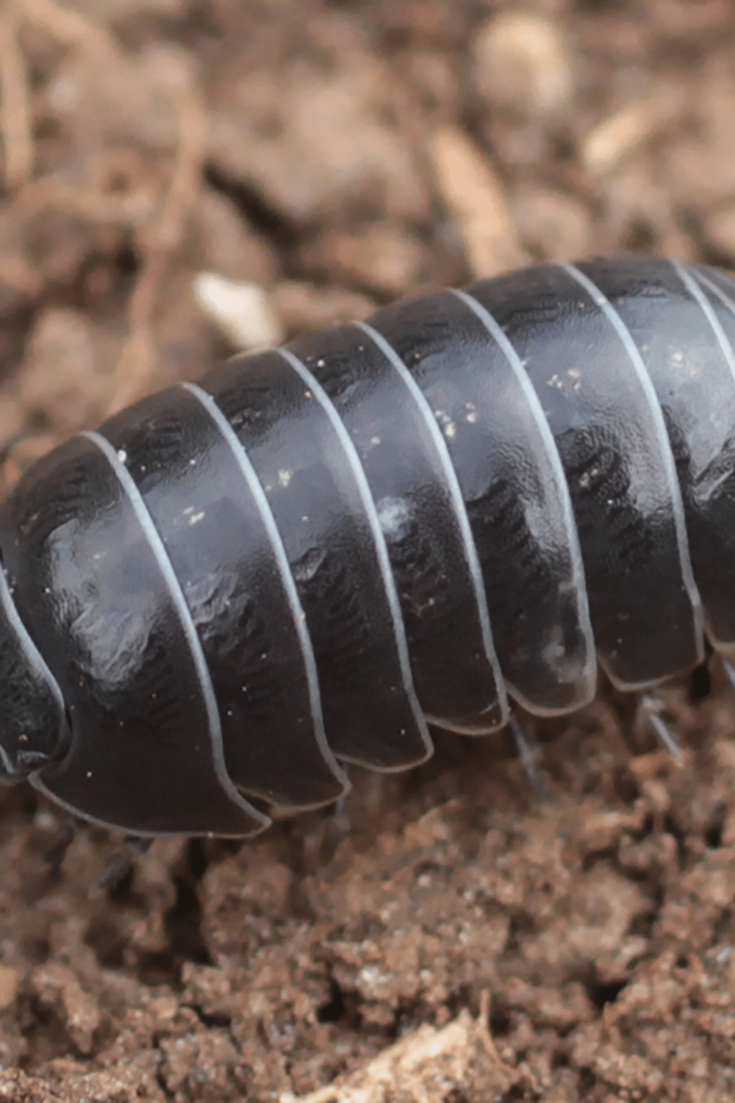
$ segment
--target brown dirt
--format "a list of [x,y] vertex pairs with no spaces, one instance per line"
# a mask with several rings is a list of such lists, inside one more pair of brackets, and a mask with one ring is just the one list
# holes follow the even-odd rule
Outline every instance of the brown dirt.
[[[735,265],[735,10],[729,0],[538,0],[525,6],[460,0],[10,0],[0,10],[0,364],[0,426],[6,486],[54,440],[97,421],[110,409],[169,380],[200,375],[231,347],[196,302],[192,281],[203,270],[264,287],[272,323],[287,334],[358,314],[405,292],[495,273],[512,264],[595,252],[653,251]],[[668,692],[669,714],[688,749],[679,764],[652,749],[626,700],[606,696],[582,715],[542,727],[547,800],[535,802],[519,765],[500,742],[442,738],[433,763],[400,779],[357,775],[346,834],[325,815],[282,824],[250,846],[160,841],[112,893],[93,889],[115,841],[93,828],[78,835],[60,876],[49,873],[42,858],[62,818],[27,789],[3,794],[0,845],[0,1101],[256,1103],[478,1103],[491,1100],[724,1102],[735,1097],[735,851],[733,697],[718,674],[710,700],[693,704],[686,686]]]

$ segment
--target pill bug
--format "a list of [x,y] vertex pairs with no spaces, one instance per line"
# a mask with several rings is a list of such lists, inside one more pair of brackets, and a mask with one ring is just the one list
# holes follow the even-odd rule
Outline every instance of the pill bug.
[[735,281],[715,269],[658,259],[627,258],[541,266],[385,308],[369,319],[298,339],[283,349],[235,357],[202,379],[155,394],[62,445],[31,468],[4,503],[0,516],[0,756],[5,783],[28,779],[60,804],[88,820],[146,837],[170,834],[247,836],[269,822],[263,808],[308,809],[336,800],[347,785],[341,764],[355,762],[381,771],[406,769],[430,755],[429,723],[472,735],[497,731],[508,722],[510,699],[537,716],[565,715],[588,703],[596,691],[598,664],[617,688],[633,692],[688,671],[703,660],[706,641],[727,659],[735,654]]

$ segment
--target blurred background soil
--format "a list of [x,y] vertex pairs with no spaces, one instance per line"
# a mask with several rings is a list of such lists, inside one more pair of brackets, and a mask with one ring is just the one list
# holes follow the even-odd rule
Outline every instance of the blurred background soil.
[[[540,0],[523,5],[467,0],[7,0],[0,9],[0,432],[3,490],[50,445],[148,390],[202,373],[238,345],[250,347],[368,312],[403,294],[499,272],[512,265],[605,252],[655,252],[735,266],[735,7],[730,0]],[[253,844],[160,841],[111,893],[94,887],[118,841],[95,828],[79,833],[58,876],[43,861],[64,817],[27,789],[3,793],[0,823],[0,1100],[81,1102],[426,1103],[649,1100],[717,1103],[735,1098],[735,810],[735,701],[717,670],[710,698],[698,701],[697,684],[666,690],[666,712],[686,747],[679,763],[655,749],[629,701],[606,694],[582,715],[539,727],[547,800],[535,800],[522,769],[502,739],[440,738],[434,762],[403,777],[356,775],[346,831],[326,814],[279,825]]]

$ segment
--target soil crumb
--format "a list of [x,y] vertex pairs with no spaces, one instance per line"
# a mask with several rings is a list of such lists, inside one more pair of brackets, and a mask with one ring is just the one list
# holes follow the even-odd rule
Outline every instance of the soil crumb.
[[[10,0],[0,10],[0,423],[3,493],[51,445],[153,389],[200,375],[233,350],[353,318],[401,296],[499,273],[510,266],[600,253],[653,252],[735,267],[735,10],[728,0],[529,1],[526,5],[466,0]],[[113,890],[94,888],[119,840],[91,827],[78,833],[59,873],[43,861],[65,818],[30,789],[3,790],[0,845],[0,1103],[487,1103],[491,1101],[725,1103],[735,1098],[735,740],[735,699],[716,669],[710,696],[702,701],[687,684],[665,690],[665,713],[685,749],[677,761],[658,749],[628,701],[609,692],[579,715],[533,727],[547,796],[538,801],[506,740],[439,736],[433,762],[404,776],[381,777],[356,771],[344,823],[327,813],[285,822],[246,846],[199,840],[159,840]]]

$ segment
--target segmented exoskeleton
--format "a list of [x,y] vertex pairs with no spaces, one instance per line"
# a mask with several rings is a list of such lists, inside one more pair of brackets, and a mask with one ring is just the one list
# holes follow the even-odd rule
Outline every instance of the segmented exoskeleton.
[[284,349],[235,357],[200,381],[159,392],[57,448],[28,471],[3,507],[0,522],[0,751],[6,782],[25,777],[81,817],[145,836],[180,833],[245,837],[268,821],[247,797],[295,810],[334,801],[347,786],[340,762],[357,762],[378,770],[407,769],[431,753],[428,723],[476,735],[499,730],[509,719],[509,698],[540,717],[572,712],[595,696],[598,663],[617,688],[635,691],[692,669],[704,656],[705,638],[726,657],[735,654],[735,280],[713,269],[657,259],[630,258],[538,267],[383,309],[369,320],[301,338]]

